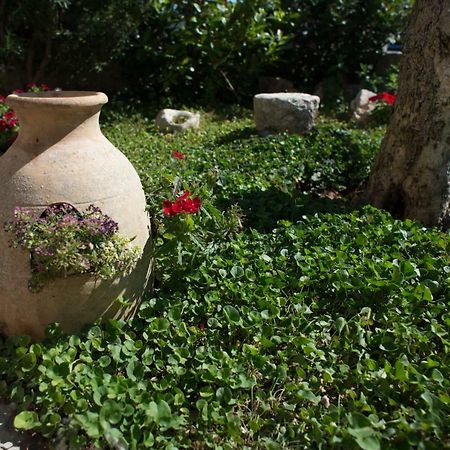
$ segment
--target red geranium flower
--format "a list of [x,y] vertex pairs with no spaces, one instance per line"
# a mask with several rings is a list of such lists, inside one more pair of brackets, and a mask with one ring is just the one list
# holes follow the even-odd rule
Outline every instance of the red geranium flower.
[[40,89],[43,91],[48,91],[52,89],[45,83],[40,85]]
[[172,154],[171,154],[173,158],[182,160],[186,158],[186,154],[183,153],[176,150],[174,152],[173,150]]
[[387,92],[383,92],[369,98],[369,102],[373,102],[378,100],[382,100],[386,101],[389,105],[393,105],[396,99],[396,95]]
[[3,118],[6,119],[11,119],[15,118],[15,113],[12,111],[7,111],[3,113]]
[[7,111],[0,115],[0,129],[3,130],[10,128],[14,128],[18,123],[18,120],[13,111]]
[[0,103],[3,103],[5,101],[5,97],[1,95],[0,96]]
[[197,213],[201,206],[201,199],[198,197],[191,199],[189,191],[185,191],[181,196],[177,198],[175,202],[171,202],[171,201],[167,199],[163,201],[163,211],[164,215],[169,216],[174,216],[182,213],[189,214]]
[[25,91],[21,89],[17,89],[13,91],[13,94],[17,94],[24,93]]

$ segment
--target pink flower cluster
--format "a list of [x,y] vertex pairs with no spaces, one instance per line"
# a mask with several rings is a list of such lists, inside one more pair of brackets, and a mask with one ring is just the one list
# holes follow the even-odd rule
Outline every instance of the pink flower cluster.
[[382,92],[378,94],[369,98],[369,102],[374,102],[380,100],[386,101],[389,105],[393,105],[394,104],[396,99],[396,96],[397,95],[386,92]]
[[171,201],[167,199],[163,201],[163,211],[164,215],[169,216],[175,216],[182,213],[187,214],[192,214],[198,212],[201,206],[201,199],[198,197],[190,198],[190,191],[185,191],[182,195],[177,198],[175,202],[171,202]]

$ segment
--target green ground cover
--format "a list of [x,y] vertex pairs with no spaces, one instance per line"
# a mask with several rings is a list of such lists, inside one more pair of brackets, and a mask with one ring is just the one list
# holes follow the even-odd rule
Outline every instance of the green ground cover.
[[[333,120],[322,120],[313,132],[305,137],[282,135],[262,138],[255,136],[251,119],[210,116],[200,131],[180,136],[160,136],[141,115],[124,116],[110,114],[103,131],[127,155],[138,171],[143,182],[156,233],[156,291],[144,301],[138,317],[131,322],[114,321],[89,327],[81,336],[65,336],[55,327],[50,327],[45,342],[32,345],[25,336],[0,340],[0,396],[16,401],[23,411],[15,420],[23,428],[34,429],[49,437],[68,437],[72,448],[219,448],[303,449],[320,448],[367,449],[449,448],[450,378],[450,311],[450,235],[425,228],[411,221],[398,221],[371,207],[354,210],[346,199],[367,174],[384,129],[361,130]],[[194,215],[163,217],[161,205],[175,187],[202,198],[202,210]],[[174,149],[186,154],[184,161],[170,157]]]

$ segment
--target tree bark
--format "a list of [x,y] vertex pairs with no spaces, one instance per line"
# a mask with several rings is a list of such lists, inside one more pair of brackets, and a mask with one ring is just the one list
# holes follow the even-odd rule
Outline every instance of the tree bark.
[[408,28],[404,52],[400,66],[399,86],[393,114],[363,197],[364,201],[389,211],[396,217],[416,219],[428,226],[439,225],[449,225],[450,169],[450,0],[417,0],[413,9]]

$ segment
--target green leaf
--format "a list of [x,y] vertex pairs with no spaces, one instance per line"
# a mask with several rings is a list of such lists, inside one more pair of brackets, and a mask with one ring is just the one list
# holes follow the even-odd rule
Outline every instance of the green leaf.
[[444,381],[444,377],[441,372],[437,369],[433,369],[432,374],[432,379],[438,382],[438,383],[442,383]]
[[159,416],[158,405],[153,401],[152,400],[146,408],[145,407],[145,412],[148,418],[149,418],[154,422],[158,422],[159,420]]
[[366,450],[380,450],[380,440],[377,432],[372,428],[372,424],[369,418],[361,414],[356,412],[348,415],[348,421],[352,428],[348,428],[348,432],[353,436],[354,436],[357,443],[361,449]]
[[243,276],[244,275],[244,271],[242,267],[240,266],[233,266],[230,272],[233,278],[239,278]]
[[371,422],[368,417],[360,413],[354,412],[356,413],[349,414],[348,416],[348,420],[352,428],[359,429],[363,428],[365,429],[371,427]]
[[20,361],[22,370],[25,372],[29,372],[30,371],[35,367],[37,358],[35,354],[31,353],[27,353],[22,357]]
[[235,307],[230,305],[226,305],[224,308],[224,311],[227,321],[232,324],[238,324],[240,320],[240,316],[238,311]]
[[163,400],[161,400],[158,404],[158,415],[160,420],[168,420],[171,418],[172,414],[171,409],[167,402]]
[[318,404],[320,400],[320,397],[316,396],[312,391],[303,389],[299,389],[296,394],[299,399],[302,399],[310,401],[315,404]]
[[336,319],[335,324],[336,327],[339,333],[341,333],[344,328],[347,324],[347,323],[345,319],[346,318],[340,317]]
[[159,331],[163,331],[167,330],[170,326],[170,323],[168,319],[164,318],[158,318],[154,320],[152,329]]
[[352,433],[356,434],[356,442],[362,450],[379,450],[381,449],[380,440],[377,435],[369,435],[371,434],[361,436],[361,430],[357,430],[359,431],[349,429],[349,432]]
[[102,433],[99,421],[99,415],[96,413],[91,411],[87,411],[83,414],[77,414],[73,417],[80,423],[87,435],[93,438],[99,437]]
[[33,411],[24,411],[15,416],[14,421],[14,427],[17,429],[26,430],[30,430],[40,425],[39,417],[37,413]]
[[440,401],[439,398],[427,390],[426,391],[422,393],[420,397],[426,402],[430,410],[432,411],[439,406]]
[[266,254],[263,254],[261,257],[265,262],[270,263],[272,262],[272,258]]
[[110,400],[106,400],[103,405],[100,412],[100,416],[112,424],[118,424],[122,418],[122,406],[114,401]]
[[111,362],[111,358],[109,356],[105,355],[101,357],[100,357],[98,361],[99,365],[104,368],[105,367],[109,366]]
[[154,435],[150,432],[146,432],[144,436],[145,436],[143,443],[145,448],[153,448],[155,440]]

